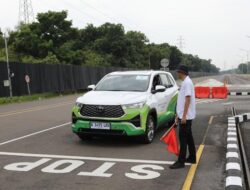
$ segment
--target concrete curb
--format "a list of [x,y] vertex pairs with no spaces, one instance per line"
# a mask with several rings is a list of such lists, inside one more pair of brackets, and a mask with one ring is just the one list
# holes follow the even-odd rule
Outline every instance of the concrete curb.
[[226,176],[225,189],[228,190],[242,190],[244,189],[243,184],[243,176],[242,163],[241,156],[239,148],[239,141],[237,131],[237,125],[240,123],[250,120],[250,113],[246,113],[241,115],[237,115],[233,117],[228,117],[228,122],[227,139],[227,143],[226,164]]
[[236,128],[237,126],[235,117],[228,117],[228,123],[227,140],[227,144],[226,163],[226,180],[225,189],[228,190],[236,190],[241,189],[243,190],[243,173],[241,165],[241,161],[239,148],[239,144],[237,136],[237,130]]
[[250,94],[250,92],[229,92],[228,95],[231,96],[249,96]]

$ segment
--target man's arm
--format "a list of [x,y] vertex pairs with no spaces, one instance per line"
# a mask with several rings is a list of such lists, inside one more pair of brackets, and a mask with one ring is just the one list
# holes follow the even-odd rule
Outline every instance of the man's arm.
[[187,114],[190,104],[191,100],[191,96],[186,96],[185,99],[185,103],[183,115],[181,122],[182,124],[186,124],[186,118]]

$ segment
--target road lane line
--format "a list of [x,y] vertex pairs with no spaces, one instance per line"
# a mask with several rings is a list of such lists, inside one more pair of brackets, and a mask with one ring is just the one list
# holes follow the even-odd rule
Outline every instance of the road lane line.
[[66,126],[67,125],[71,124],[71,122],[69,122],[59,125],[49,128],[36,132],[23,136],[16,138],[0,143],[0,146],[14,142],[27,138],[33,136],[49,131],[62,127]]
[[209,120],[209,125],[211,125],[213,121],[214,117],[215,116],[211,116]]
[[182,189],[183,190],[190,190],[191,188],[192,183],[197,169],[200,159],[204,149],[205,145],[201,144],[198,149],[197,154],[197,162],[196,164],[192,164],[190,168],[187,176],[183,186]]
[[196,173],[198,166],[199,163],[204,149],[205,147],[205,143],[206,137],[208,133],[210,127],[213,121],[214,117],[215,116],[210,116],[210,117],[207,128],[205,133],[201,144],[198,149],[196,156],[197,161],[196,164],[192,164],[190,168],[184,183],[182,189],[183,190],[190,190],[194,179],[194,177]]
[[[11,156],[24,157],[43,158],[49,158],[60,159],[64,159],[83,160],[96,161],[115,162],[134,163],[152,164],[167,165],[171,165],[175,162],[173,161],[167,161],[153,160],[149,160],[131,159],[114,158],[96,157],[77,156],[59,155],[41,154],[20,153],[11,152],[0,152],[0,155],[5,156]],[[185,165],[189,165],[191,164],[187,164]]]
[[55,108],[67,105],[73,104],[73,102],[71,101],[62,103],[56,104],[54,104],[46,106],[38,106],[33,108],[20,110],[21,111],[14,111],[2,113],[0,113],[0,118],[3,117],[15,115],[29,112],[38,111],[44,110],[48,109]]

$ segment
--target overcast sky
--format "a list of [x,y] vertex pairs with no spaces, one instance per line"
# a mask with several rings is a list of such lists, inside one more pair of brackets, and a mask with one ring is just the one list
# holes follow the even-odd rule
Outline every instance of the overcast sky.
[[[145,33],[151,42],[160,43],[166,42],[172,45],[177,45],[179,36],[183,36],[184,40],[184,52],[194,54],[207,59],[211,58],[214,64],[222,69],[236,67],[243,58],[246,62],[247,53],[239,49],[250,50],[250,38],[246,38],[250,33],[250,0],[32,0],[34,13],[43,12],[50,10],[68,10],[70,19],[72,20],[74,25],[80,28],[84,27],[88,23],[99,25],[105,22],[122,23],[126,30],[138,30]],[[14,28],[17,24],[18,20],[19,0],[0,0],[0,26],[3,30],[7,28]]]

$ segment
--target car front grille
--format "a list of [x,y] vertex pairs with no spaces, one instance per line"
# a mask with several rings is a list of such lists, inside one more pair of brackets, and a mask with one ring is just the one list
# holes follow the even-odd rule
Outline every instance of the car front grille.
[[83,105],[80,111],[81,115],[85,117],[101,117],[114,118],[118,118],[123,116],[124,114],[124,112],[121,106],[119,105]]
[[119,136],[125,136],[127,135],[125,131],[121,130],[107,130],[91,129],[87,129],[81,128],[83,129],[79,129],[78,133],[81,134],[87,134],[100,135],[104,135]]

